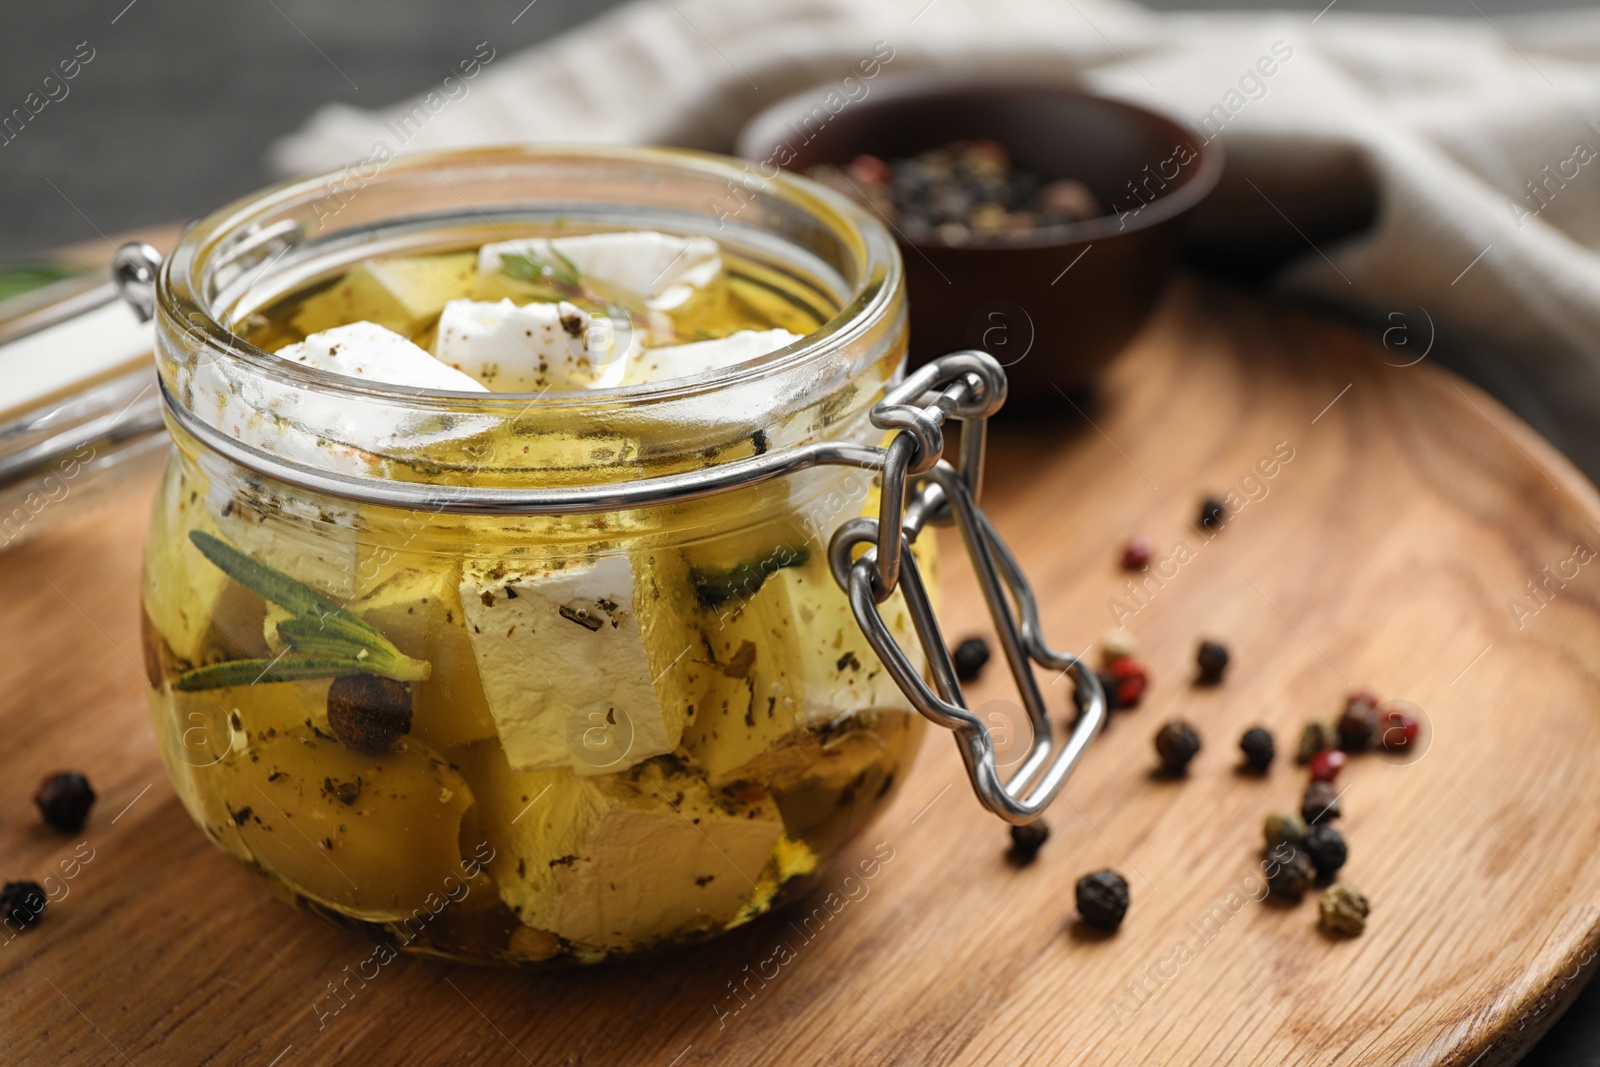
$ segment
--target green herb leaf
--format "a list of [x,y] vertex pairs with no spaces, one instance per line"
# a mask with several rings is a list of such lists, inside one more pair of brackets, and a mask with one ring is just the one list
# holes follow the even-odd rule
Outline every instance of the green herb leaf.
[[211,534],[191,530],[189,539],[206,558],[242,585],[295,616],[277,623],[278,636],[300,655],[270,660],[237,660],[187,671],[174,682],[175,689],[186,690],[336,676],[354,673],[373,673],[401,681],[422,681],[431,675],[431,663],[405,655],[376,629],[329,598],[253,558]]
[[763,558],[743,563],[727,570],[715,571],[694,569],[690,574],[698,601],[707,609],[715,609],[732,599],[746,600],[755,595],[770,575],[783,568],[803,565],[810,557],[807,549],[782,546]]
[[215,536],[200,530],[192,530],[188,536],[197,549],[222,571],[250,590],[300,617],[345,614],[340,605],[297,581],[259,562]]
[[173,688],[182,691],[198,691],[210,689],[330,677],[369,672],[365,665],[355,659],[296,657],[285,657],[279,660],[259,659],[233,660],[190,670],[173,681]]
[[571,295],[586,295],[581,272],[569,258],[552,249],[558,263],[552,264],[530,254],[501,254],[501,272],[514,279],[536,283],[552,284],[570,291]]

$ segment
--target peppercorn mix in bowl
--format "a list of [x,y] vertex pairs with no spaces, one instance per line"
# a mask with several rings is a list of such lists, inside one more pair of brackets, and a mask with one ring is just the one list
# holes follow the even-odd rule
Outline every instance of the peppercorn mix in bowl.
[[852,193],[891,228],[902,248],[910,300],[913,363],[959,348],[983,349],[1006,365],[1015,407],[1060,403],[1056,388],[1072,391],[1091,387],[1098,372],[1138,332],[1171,271],[1180,219],[1207,196],[1221,175],[1221,151],[1174,120],[1134,105],[1049,82],[902,75],[865,82],[866,92],[846,100],[827,85],[791,96],[760,113],[740,133],[736,151],[764,175],[783,169],[811,174]]

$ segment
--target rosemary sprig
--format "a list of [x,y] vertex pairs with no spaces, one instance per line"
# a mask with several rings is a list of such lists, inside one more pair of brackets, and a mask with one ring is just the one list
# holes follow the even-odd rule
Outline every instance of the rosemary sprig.
[[209,561],[242,585],[293,615],[277,625],[278,636],[296,653],[271,660],[255,659],[236,660],[195,668],[178,677],[173,684],[176,690],[192,691],[231,686],[370,673],[402,681],[420,681],[430,676],[431,664],[405,655],[375,628],[330,599],[203,531],[190,531],[190,540]]
[[640,336],[647,336],[650,328],[650,317],[646,308],[631,305],[608,297],[588,286],[579,267],[568,257],[552,246],[550,250],[555,262],[548,262],[534,255],[502,253],[501,258],[501,272],[510,278],[547,287],[563,299],[580,300],[605,309],[607,314],[616,317],[619,312]]
[[550,263],[530,254],[501,254],[501,271],[512,279],[547,285],[566,296],[583,298],[599,304],[600,298],[586,287],[580,270],[573,261],[552,246],[551,253],[556,262]]

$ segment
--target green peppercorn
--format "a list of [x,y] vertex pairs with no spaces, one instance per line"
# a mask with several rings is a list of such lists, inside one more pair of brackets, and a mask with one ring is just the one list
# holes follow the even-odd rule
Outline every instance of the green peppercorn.
[[1266,846],[1270,850],[1284,844],[1296,847],[1302,846],[1306,838],[1307,826],[1305,820],[1298,814],[1273,813],[1266,816],[1263,825]]
[[1319,879],[1330,880],[1347,861],[1348,849],[1345,840],[1338,830],[1327,824],[1317,824],[1309,827],[1305,832],[1304,849],[1316,868]]
[[1129,890],[1126,878],[1107,868],[1081,877],[1076,884],[1075,893],[1078,912],[1086,924],[1107,932],[1116,930],[1122,922],[1130,902]]
[[1318,902],[1319,924],[1326,931],[1347,936],[1358,936],[1363,933],[1371,908],[1369,899],[1351,884],[1340,882],[1329,887],[1321,895]]
[[1256,726],[1248,729],[1241,735],[1239,746],[1244,755],[1246,766],[1252,771],[1258,774],[1266,773],[1275,757],[1275,744],[1272,734],[1265,727]]
[[1339,789],[1331,782],[1313,778],[1305,791],[1301,807],[1301,813],[1308,824],[1339,818],[1341,813]]
[[1270,854],[1267,876],[1269,888],[1274,894],[1289,900],[1298,901],[1312,885],[1316,876],[1315,866],[1304,852],[1287,845],[1281,845]]
[[1173,719],[1163,725],[1155,736],[1154,742],[1163,770],[1172,774],[1182,774],[1201,748],[1201,741],[1193,726],[1180,719]]
[[1339,743],[1339,735],[1332,723],[1321,719],[1308,721],[1304,726],[1297,749],[1296,759],[1299,764],[1307,764],[1321,751],[1337,747]]

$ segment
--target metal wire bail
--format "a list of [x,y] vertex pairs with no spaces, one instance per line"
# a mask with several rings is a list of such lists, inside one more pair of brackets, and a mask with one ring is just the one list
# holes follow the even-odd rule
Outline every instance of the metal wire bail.
[[[953,731],[975,792],[984,806],[1009,823],[1022,824],[1035,820],[1059,791],[1107,717],[1106,699],[1096,676],[1076,656],[1050,648],[1041,637],[1036,598],[1017,561],[975,501],[981,486],[987,419],[1004,401],[1005,379],[999,364],[983,352],[960,352],[933,361],[890,392],[871,414],[876,426],[900,430],[885,451],[880,516],[843,523],[830,543],[830,564],[869,643],[912,704],[931,721]],[[1001,781],[992,734],[966,703],[910,546],[925,525],[953,522],[959,529],[1033,730],[1030,752],[1008,781]],[[1034,665],[1072,675],[1079,715],[1068,737],[1058,745],[1033,669]],[[931,687],[893,636],[878,608],[898,587],[902,592],[932,675]],[[958,469],[943,460],[943,423],[952,417],[963,423]]]

